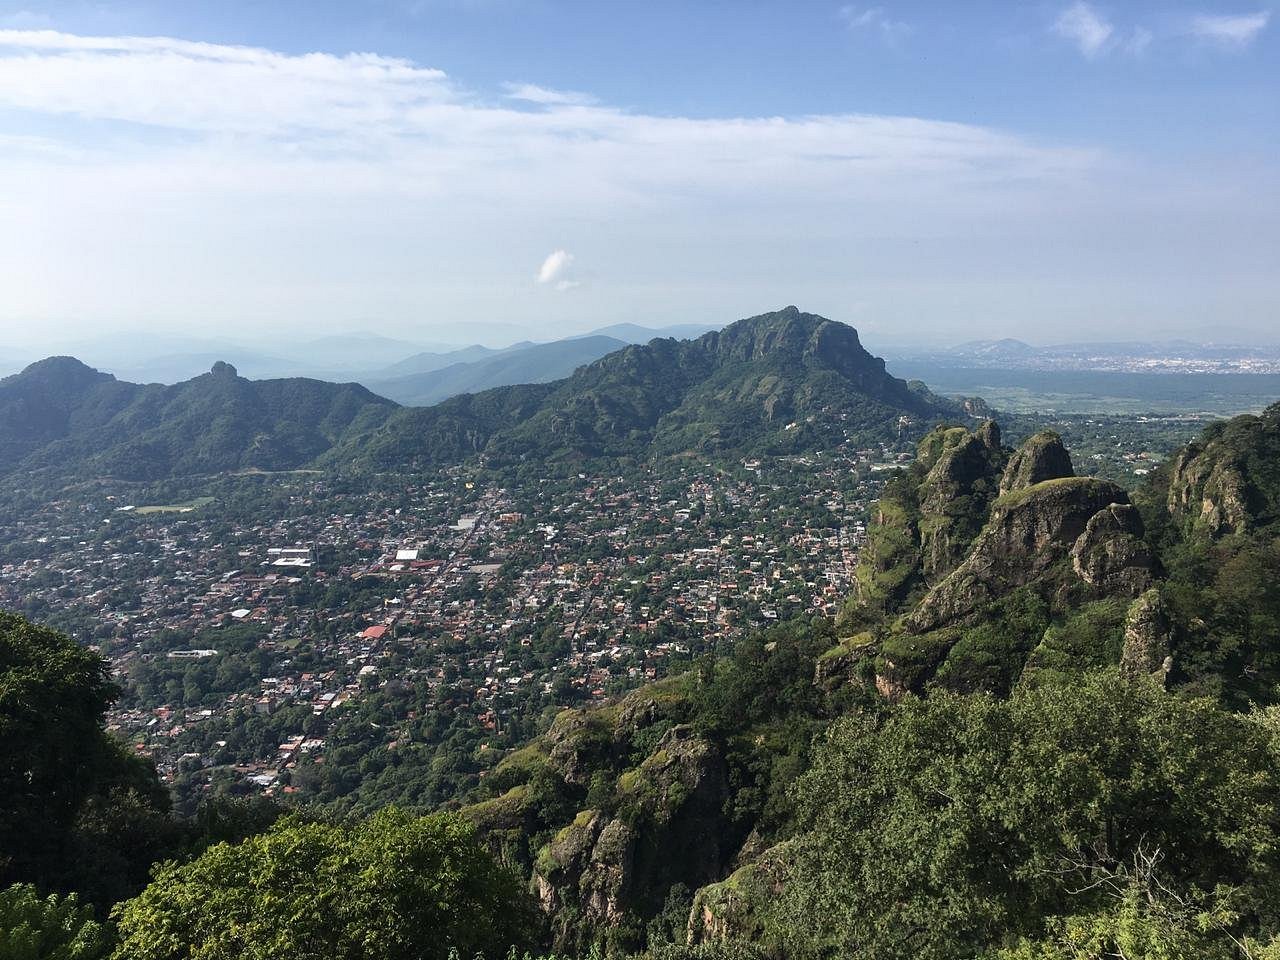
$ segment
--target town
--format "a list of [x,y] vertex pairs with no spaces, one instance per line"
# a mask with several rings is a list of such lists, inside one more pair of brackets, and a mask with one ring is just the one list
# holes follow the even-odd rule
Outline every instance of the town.
[[[187,806],[209,790],[248,790],[358,804],[387,787],[401,803],[439,802],[482,777],[502,750],[533,733],[546,709],[599,701],[725,650],[747,631],[799,617],[835,618],[847,595],[869,508],[884,477],[912,459],[912,442],[722,464],[662,461],[607,473],[488,477],[478,467],[455,468],[430,477],[345,477],[303,472],[225,477],[147,489],[101,483],[3,517],[0,602],[90,643],[108,658],[123,693],[108,722],[133,750],[151,759]],[[1091,420],[1060,424],[1078,442],[1080,468],[1140,480],[1171,428],[1140,418],[1117,426]],[[414,769],[423,767],[440,773],[426,789]]]

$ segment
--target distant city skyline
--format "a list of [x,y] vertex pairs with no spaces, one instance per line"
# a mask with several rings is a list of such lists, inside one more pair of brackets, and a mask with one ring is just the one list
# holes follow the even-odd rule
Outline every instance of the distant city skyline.
[[549,340],[614,324],[720,324],[790,304],[856,326],[870,345],[1012,337],[1030,341],[1169,339],[1276,343],[1280,297],[1280,45],[1268,3],[727,3],[452,0],[114,2],[0,0],[0,353],[100,338],[159,335],[255,342],[363,331],[423,344]]

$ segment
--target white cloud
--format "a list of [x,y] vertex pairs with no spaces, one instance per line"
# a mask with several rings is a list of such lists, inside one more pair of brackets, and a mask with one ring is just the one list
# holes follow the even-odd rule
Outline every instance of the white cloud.
[[507,92],[508,99],[544,105],[589,105],[599,102],[589,94],[572,91],[562,91],[531,84],[504,83],[504,88]]
[[910,25],[903,21],[892,19],[881,6],[865,7],[855,5],[845,5],[840,8],[839,13],[840,17],[850,29],[856,30],[871,29],[878,30],[886,39],[891,40],[910,32]]
[[1269,23],[1270,11],[1260,11],[1256,13],[1241,15],[1200,15],[1191,19],[1190,32],[1195,36],[1225,47],[1240,48],[1248,46]]
[[422,68],[404,60],[365,53],[288,55],[259,48],[220,45],[157,37],[86,37],[51,31],[0,30],[0,103],[25,110],[124,121],[178,129],[261,134],[308,130],[331,132],[403,124],[412,111],[448,104],[455,96],[442,71]]
[[554,284],[556,289],[563,291],[579,286],[580,282],[569,278],[567,274],[573,264],[575,259],[574,255],[563,249],[557,249],[545,258],[536,276],[536,281],[542,285]]
[[[1062,269],[1046,248],[1080,257],[1141,219],[1126,215],[1150,190],[1150,176],[1119,180],[1120,160],[1094,148],[1049,144],[988,127],[909,117],[859,114],[694,117],[646,113],[522,86],[478,92],[426,65],[367,52],[292,54],[166,38],[84,37],[48,31],[0,31],[0,343],[14,330],[51,329],[60,324],[188,325],[239,322],[249,329],[350,324],[351,318],[388,317],[402,336],[417,316],[466,316],[559,329],[598,326],[602,317],[735,316],[811,294],[816,309],[864,299],[890,317],[951,316],[965,289]],[[1205,222],[1245,234],[1274,194],[1247,177],[1235,177]],[[590,253],[591,277],[572,297],[529,297],[534,273],[547,291],[571,288],[584,274],[565,249],[535,273],[511,264],[543,265],[553,242]],[[1206,190],[1197,177],[1195,190],[1168,191],[1156,215],[1179,227],[1195,218],[1181,212]],[[1199,228],[1187,243],[1210,259],[1240,250]],[[1028,280],[1026,296],[1007,294],[1010,315],[1039,310],[1045,298]],[[1125,250],[1178,236],[1156,223]],[[1095,289],[1085,274],[1072,274],[1070,289]],[[1251,243],[1256,258],[1275,249]]]
[[1124,48],[1126,52],[1136,57],[1142,56],[1151,45],[1153,38],[1152,32],[1141,26],[1134,28],[1129,38],[1125,43]]
[[1053,29],[1060,36],[1074,43],[1085,57],[1094,57],[1105,51],[1114,33],[1114,27],[1090,4],[1083,2],[1076,2],[1062,11],[1056,20]]

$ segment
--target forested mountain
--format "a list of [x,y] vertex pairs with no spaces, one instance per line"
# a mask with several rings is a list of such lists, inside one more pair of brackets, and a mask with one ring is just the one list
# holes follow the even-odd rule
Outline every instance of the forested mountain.
[[385,419],[396,405],[355,384],[341,385],[306,379],[251,381],[239,377],[234,367],[218,362],[209,373],[173,386],[124,383],[68,357],[55,357],[33,364],[21,373],[0,381],[0,472],[46,472],[60,476],[153,479],[173,475],[211,473],[249,469],[277,470],[304,467],[347,435],[368,429]]
[[[397,382],[424,402],[479,380],[540,379],[554,370],[578,368],[568,377],[548,383],[524,382],[457,396],[428,408],[402,408],[360,386],[303,379],[248,381],[226,363],[216,363],[210,373],[173,386],[128,384],[69,358],[50,358],[0,382],[0,471],[80,478],[107,476],[135,480],[252,469],[275,470],[314,466],[392,470],[451,464],[479,455],[497,463],[616,456],[665,456],[692,451],[717,455],[814,450],[850,439],[868,444],[926,426],[939,418],[965,415],[965,408],[891,376],[861,345],[853,328],[790,308],[744,320],[691,341],[660,339],[638,346],[597,336],[535,347]],[[616,346],[623,347],[580,367],[581,360]]]
[[326,462],[350,461],[386,468],[407,460],[428,466],[476,453],[500,460],[618,456],[671,455],[691,451],[719,455],[816,449],[852,438],[868,443],[898,435],[903,419],[918,424],[965,413],[961,406],[889,375],[883,361],[866,352],[852,327],[791,308],[745,319],[691,341],[661,339],[620,349],[552,384],[502,388],[452,399],[428,409],[401,410],[372,432],[331,452]]
[[0,892],[0,916],[22,916],[24,942],[62,943],[74,933],[89,945],[74,956],[133,958],[341,956],[432,957],[541,942],[578,957],[594,946],[615,957],[645,951],[649,958],[894,958],[1275,960],[1280,944],[1280,413],[1280,407],[1216,425],[1159,469],[1132,497],[1108,482],[1078,475],[1058,435],[1044,432],[1009,450],[995,425],[935,428],[920,442],[918,459],[887,485],[859,562],[857,590],[838,620],[784,623],[607,706],[558,712],[545,733],[499,762],[469,804],[420,819],[389,810],[361,824],[333,823],[223,802],[184,824],[158,810],[151,773],[118,757],[96,727],[113,692],[97,659],[48,631],[0,618],[1,853],[4,878],[104,902],[138,891],[149,859],[169,858],[142,893],[115,909],[116,930],[102,927],[73,900],[44,900],[28,885]]
[[[459,394],[479,392],[493,387],[532,383],[543,383],[569,376],[579,367],[625,346],[624,340],[603,336],[589,336],[540,344],[525,344],[501,351],[485,351],[489,354],[385,379],[370,379],[365,382],[375,392],[405,405],[426,406]],[[458,353],[466,356],[485,348],[469,348]],[[426,363],[425,357],[409,362]],[[434,355],[440,359],[449,355]]]

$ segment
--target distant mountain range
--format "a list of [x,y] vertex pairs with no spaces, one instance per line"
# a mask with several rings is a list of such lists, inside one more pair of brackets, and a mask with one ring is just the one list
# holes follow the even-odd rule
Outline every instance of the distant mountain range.
[[[623,340],[607,336],[588,336],[542,344],[523,344],[501,351],[492,351],[476,356],[484,347],[474,347],[454,352],[453,356],[475,356],[470,360],[461,360],[439,367],[433,366],[402,376],[385,379],[371,379],[364,381],[371,390],[405,405],[427,406],[463,393],[473,393],[494,387],[525,383],[543,383],[569,376],[576,369],[627,345]],[[452,356],[447,354],[420,354],[406,362],[427,365]]]
[[[362,386],[301,378],[251,381],[221,361],[208,373],[171,386],[127,383],[68,357],[47,358],[0,382],[0,470],[79,478],[109,476],[135,480],[250,469],[274,470],[319,465],[397,469],[454,463],[479,455],[496,462],[695,453],[714,455],[817,449],[851,438],[863,443],[896,436],[902,425],[964,415],[965,407],[887,374],[883,361],[866,352],[853,328],[787,307],[690,340],[660,339],[629,345],[601,336],[527,347],[433,370],[414,389],[443,391],[498,377],[522,377],[573,364],[574,373],[551,382],[509,384],[455,397],[430,407],[402,407]],[[608,348],[609,353],[582,365],[583,359]]]
[[[131,382],[175,384],[198,376],[219,361],[231,363],[248,379],[266,379],[304,377],[340,382],[356,382],[409,404],[433,403],[458,393],[520,382],[543,382],[567,376],[573,369],[627,343],[645,343],[657,337],[688,338],[716,328],[710,324],[685,324],[656,328],[624,323],[550,342],[520,341],[498,348],[475,344],[465,346],[417,342],[368,334],[347,334],[300,341],[267,341],[257,346],[220,339],[166,335],[124,336],[96,339],[65,346],[62,353],[80,358],[91,366]],[[438,384],[428,379],[407,379],[458,365],[477,362],[507,354],[508,360],[486,367],[451,371],[447,380]],[[8,346],[0,359],[0,373],[19,370],[33,358],[23,361],[21,351]],[[532,350],[518,363],[513,355]],[[513,372],[523,365],[525,373],[517,377]]]
[[495,460],[664,455],[692,452],[716,455],[825,448],[852,436],[868,442],[896,436],[901,416],[920,421],[964,414],[964,405],[935,396],[922,384],[909,384],[886,373],[884,362],[865,351],[852,327],[791,308],[742,320],[693,340],[659,339],[615,351],[557,382],[502,387],[452,398],[434,406],[399,410],[367,435],[335,447],[326,461],[361,463],[384,469],[410,462],[424,467],[480,454]]

